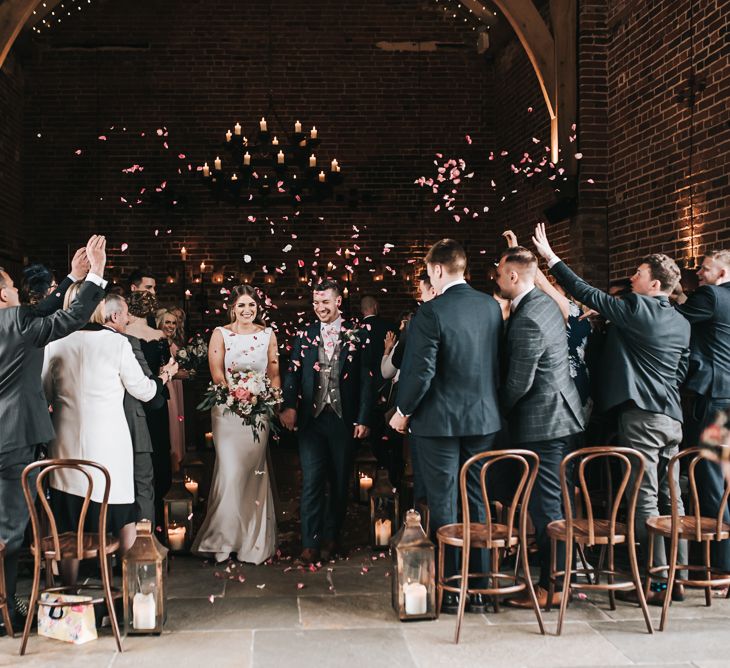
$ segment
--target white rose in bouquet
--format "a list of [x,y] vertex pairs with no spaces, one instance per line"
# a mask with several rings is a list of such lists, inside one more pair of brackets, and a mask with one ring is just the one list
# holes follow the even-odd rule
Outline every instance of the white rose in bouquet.
[[254,376],[247,379],[244,383],[243,387],[247,390],[253,395],[258,395],[262,393],[265,389],[265,383],[263,378]]

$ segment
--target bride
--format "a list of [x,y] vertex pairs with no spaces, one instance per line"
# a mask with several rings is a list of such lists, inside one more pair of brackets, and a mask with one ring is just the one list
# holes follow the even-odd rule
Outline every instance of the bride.
[[[267,445],[270,426],[267,421],[255,440],[251,426],[244,424],[239,416],[225,412],[219,404],[211,410],[212,425],[216,454],[216,460],[205,520],[194,542],[192,552],[224,562],[234,552],[238,561],[259,564],[273,555],[276,548],[276,520],[267,462]],[[230,310],[231,324],[214,329],[209,346],[209,364],[213,382],[219,384],[230,383],[232,371],[249,369],[266,373],[274,387],[281,387],[276,337],[271,328],[264,325],[262,304],[255,289],[247,284],[232,289]]]

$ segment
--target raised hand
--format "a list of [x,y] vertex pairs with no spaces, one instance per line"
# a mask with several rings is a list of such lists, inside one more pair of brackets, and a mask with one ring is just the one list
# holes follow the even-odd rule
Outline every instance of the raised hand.
[[387,331],[384,341],[384,355],[388,355],[394,347],[396,342],[396,334],[392,331]]
[[539,255],[545,259],[548,260],[555,255],[550,246],[546,235],[544,223],[538,223],[535,229],[535,233],[532,239],[533,242]]
[[518,241],[515,233],[511,230],[507,230],[502,233],[502,237],[504,237],[507,243],[508,248],[513,248],[518,246]]
[[90,272],[102,278],[106,262],[106,240],[104,236],[100,235],[92,235],[87,243],[86,250],[86,254],[90,263]]
[[90,268],[90,263],[86,253],[86,247],[77,249],[71,262],[71,267],[70,274],[76,281],[83,280]]

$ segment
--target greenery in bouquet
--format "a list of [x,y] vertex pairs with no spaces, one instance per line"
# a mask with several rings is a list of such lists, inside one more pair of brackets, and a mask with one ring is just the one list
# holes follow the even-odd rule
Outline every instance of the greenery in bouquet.
[[189,341],[189,343],[177,350],[175,357],[179,367],[187,371],[190,376],[194,376],[199,369],[207,364],[208,358],[208,346],[206,341],[202,334],[196,333]]
[[201,410],[208,410],[216,406],[224,406],[224,413],[231,413],[240,417],[244,424],[252,427],[255,440],[259,440],[258,431],[265,431],[267,419],[272,429],[277,430],[273,420],[277,409],[282,402],[282,394],[280,389],[272,386],[268,377],[264,373],[248,370],[232,371],[230,382],[226,384],[220,384],[210,383],[202,401],[197,408]]

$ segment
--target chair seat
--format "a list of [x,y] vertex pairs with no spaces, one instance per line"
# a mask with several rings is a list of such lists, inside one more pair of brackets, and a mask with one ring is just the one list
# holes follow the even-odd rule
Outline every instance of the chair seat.
[[[470,523],[471,546],[476,548],[509,547],[519,544],[519,537],[513,526],[512,536],[508,538],[508,529],[507,525],[495,523],[491,524],[491,541],[488,540],[487,525],[482,523]],[[442,542],[457,547],[463,544],[464,538],[464,526],[461,522],[440,527],[437,531],[437,539]]]
[[[594,530],[594,541],[590,544],[602,545],[610,543],[610,520],[597,519],[593,520]],[[573,539],[576,543],[583,544],[589,544],[589,521],[585,519],[575,519],[573,522]],[[565,541],[567,536],[567,524],[566,520],[557,520],[550,523],[547,528],[548,535],[552,538],[563,541]],[[626,525],[622,523],[616,522],[613,539],[613,544],[620,544],[625,543],[628,532]]]
[[[719,536],[717,533],[717,522],[716,518],[700,517],[700,534],[702,540],[723,540],[730,537],[730,524],[723,522]],[[672,531],[672,518],[668,515],[661,516],[651,517],[646,520],[647,526],[651,532],[660,534],[670,538]],[[695,516],[679,516],[679,533],[690,539],[697,534],[697,521]]]
[[[82,541],[82,554],[78,555],[76,551],[77,545],[77,534],[74,532],[66,532],[58,535],[61,555],[56,554],[52,535],[42,539],[42,551],[44,559],[51,559],[55,560],[67,558],[73,558],[88,559],[97,557],[99,552],[99,536],[95,533],[84,533]],[[117,551],[120,545],[120,541],[109,534],[106,539],[106,548],[105,553],[108,555]],[[31,545],[31,551],[35,554],[35,547]]]

